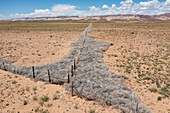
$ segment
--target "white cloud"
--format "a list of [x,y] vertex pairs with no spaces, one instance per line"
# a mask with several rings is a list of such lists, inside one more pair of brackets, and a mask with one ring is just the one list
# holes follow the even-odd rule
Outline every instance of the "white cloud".
[[106,5],[103,5],[102,7],[103,9],[107,9],[110,8]]
[[43,9],[45,10],[41,9],[34,9],[36,10],[32,13],[26,14],[20,14],[18,13],[9,15],[9,17],[16,18],[30,17],[37,17],[50,16],[51,13],[49,9]]
[[115,8],[117,6],[114,4],[113,3],[111,8]]
[[131,0],[127,0],[125,1],[121,1],[120,4],[123,5],[128,4],[132,4],[134,2]]
[[2,14],[0,14],[0,18],[4,18],[5,16]]
[[162,4],[161,11],[164,13],[170,13],[170,0],[166,0],[165,3]]
[[[81,15],[85,13],[85,11],[81,11],[76,9],[78,7],[69,5],[63,4],[58,4],[54,6],[50,9],[52,10],[48,9],[35,9],[33,13],[25,14],[17,14],[19,13],[9,15],[10,18],[17,18],[32,17],[47,17],[62,16],[76,16]],[[92,11],[93,9],[95,13],[96,9],[97,8],[92,7]],[[99,8],[98,9],[99,11]]]
[[97,9],[95,6],[90,6],[92,7],[88,7],[90,8],[90,12],[96,12],[100,11],[100,10],[99,6]]
[[170,0],[166,0],[165,5],[170,6]]
[[121,6],[117,8],[118,12],[121,14],[130,14],[131,13],[133,9],[132,8],[133,1],[131,0],[125,0],[127,1],[123,1],[119,4],[121,4]]
[[[89,7],[89,10],[87,11],[82,10],[76,6],[64,4],[59,4],[55,5],[50,9],[35,9],[34,12],[27,14],[17,14],[19,13],[9,15],[8,18],[14,18],[31,17],[43,17],[64,16],[88,16],[103,15],[107,15],[124,14],[142,14],[153,15],[165,13],[170,13],[170,0],[166,0],[165,2],[160,2],[157,0],[152,0],[144,2],[136,3],[133,2],[133,0],[125,0],[127,1],[122,1],[121,0],[120,5],[118,8],[114,3],[110,8],[109,6],[104,4],[101,8],[94,6]],[[2,17],[1,15],[0,17]]]
[[72,10],[75,10],[76,6],[69,5],[65,4],[58,4],[54,6],[53,6],[51,10],[56,12],[60,12]]

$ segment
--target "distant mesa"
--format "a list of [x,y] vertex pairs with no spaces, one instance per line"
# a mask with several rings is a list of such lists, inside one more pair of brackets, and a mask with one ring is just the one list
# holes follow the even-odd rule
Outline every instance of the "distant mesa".
[[83,17],[75,16],[64,16],[48,17],[36,17],[32,18],[28,17],[24,18],[12,19],[0,20],[1,21],[18,22],[41,22],[45,21],[46,23],[46,21],[53,22],[104,22],[121,21],[143,21],[148,20],[152,21],[157,20],[170,20],[170,13],[164,13],[166,14],[156,15],[141,15],[131,14],[115,15],[108,15],[92,16]]

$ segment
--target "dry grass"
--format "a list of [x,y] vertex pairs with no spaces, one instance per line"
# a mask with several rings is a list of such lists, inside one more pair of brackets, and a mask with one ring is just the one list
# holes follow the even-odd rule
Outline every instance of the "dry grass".
[[30,32],[28,31],[65,31],[63,32],[67,31],[70,32],[77,31],[81,32],[82,31],[88,26],[88,23],[64,23],[60,22],[62,23],[58,22],[0,22],[0,30],[13,30],[26,31]]

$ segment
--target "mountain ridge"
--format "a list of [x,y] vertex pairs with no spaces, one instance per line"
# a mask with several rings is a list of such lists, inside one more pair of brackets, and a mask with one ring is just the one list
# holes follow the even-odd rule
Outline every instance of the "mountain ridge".
[[91,16],[84,17],[74,16],[64,16],[48,17],[33,17],[35,18],[28,17],[24,18],[8,19],[0,20],[0,21],[15,22],[36,22],[47,21],[52,22],[50,21],[59,22],[104,22],[121,21],[143,21],[152,20],[150,21],[155,20],[170,20],[170,13],[164,13],[166,14],[154,15],[145,15],[131,14],[127,14],[111,15],[107,15]]

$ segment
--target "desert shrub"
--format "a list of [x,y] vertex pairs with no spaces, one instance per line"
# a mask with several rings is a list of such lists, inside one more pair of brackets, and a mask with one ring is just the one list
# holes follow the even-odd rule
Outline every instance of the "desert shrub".
[[56,93],[61,93],[58,91],[56,91]]
[[33,96],[33,100],[35,101],[39,100],[37,98],[37,96]]
[[44,104],[44,102],[43,101],[39,101],[39,103],[42,107]]
[[47,102],[49,99],[49,97],[45,95],[46,96],[42,96],[40,99],[44,102]]
[[24,99],[23,105],[27,105],[27,101],[25,100]]
[[53,96],[53,100],[56,100],[60,98],[60,95],[58,95],[54,94]]
[[18,82],[14,80],[13,82],[12,80],[12,84],[16,84]]
[[26,91],[30,92],[28,91],[30,91],[30,87],[26,87]]
[[149,88],[150,91],[153,92],[157,92],[157,90],[154,86],[153,88]]
[[73,107],[76,109],[78,109],[78,106],[76,105]]
[[151,80],[151,78],[149,77],[144,77],[143,80]]
[[36,91],[37,89],[37,87],[33,87],[33,91]]
[[162,100],[162,97],[159,96],[157,99],[158,100]]
[[88,112],[91,113],[95,113],[95,110],[92,109]]
[[50,107],[54,104],[47,104],[47,107]]
[[117,57],[119,56],[115,54],[111,54],[113,55],[112,56]]

